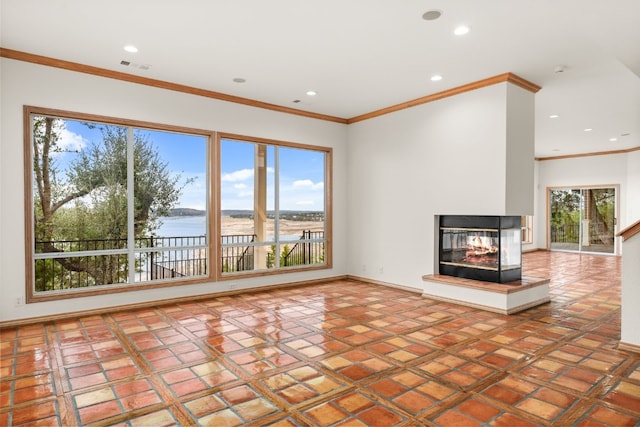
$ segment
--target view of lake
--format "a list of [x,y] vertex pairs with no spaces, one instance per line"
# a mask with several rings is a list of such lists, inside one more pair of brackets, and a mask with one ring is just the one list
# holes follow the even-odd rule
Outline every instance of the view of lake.
[[157,236],[168,237],[191,236],[202,236],[206,234],[206,216],[184,216],[164,217],[160,218],[162,224],[156,232]]
[[[202,215],[200,216],[179,216],[165,217],[159,218],[162,224],[155,233],[159,237],[168,237],[203,236],[206,234],[206,216]],[[299,240],[302,230],[308,230],[321,231],[324,227],[323,221],[303,221],[281,220],[280,223],[281,240]],[[253,229],[253,221],[248,218],[234,218],[227,216],[222,216],[223,234],[251,234]],[[269,221],[267,227],[269,240],[273,240],[273,221]]]

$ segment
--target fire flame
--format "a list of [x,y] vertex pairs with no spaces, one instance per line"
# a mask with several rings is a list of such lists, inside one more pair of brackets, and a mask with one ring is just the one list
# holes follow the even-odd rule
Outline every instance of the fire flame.
[[498,250],[498,247],[490,243],[490,238],[482,236],[476,235],[468,238],[466,255],[473,257],[492,255],[497,254]]

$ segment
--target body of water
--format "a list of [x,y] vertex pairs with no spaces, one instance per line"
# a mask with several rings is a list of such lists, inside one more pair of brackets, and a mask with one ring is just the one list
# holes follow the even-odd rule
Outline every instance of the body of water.
[[[160,237],[174,237],[197,236],[202,236],[206,235],[206,216],[175,216],[171,217],[164,217],[160,218],[162,225],[155,232],[156,235]],[[280,241],[297,241],[300,237],[300,233],[294,234],[281,234]],[[267,236],[267,241],[273,241],[274,239],[273,234]]]
[[174,217],[164,217],[160,219],[162,224],[156,232],[157,235],[163,237],[197,236],[204,236],[206,233],[206,216],[176,216]]

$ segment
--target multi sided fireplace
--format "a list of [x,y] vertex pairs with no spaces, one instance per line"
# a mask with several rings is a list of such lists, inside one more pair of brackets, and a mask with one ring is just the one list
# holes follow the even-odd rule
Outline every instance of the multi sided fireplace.
[[469,216],[448,215],[440,216],[439,239],[439,274],[498,283],[505,283],[521,280],[521,216]]

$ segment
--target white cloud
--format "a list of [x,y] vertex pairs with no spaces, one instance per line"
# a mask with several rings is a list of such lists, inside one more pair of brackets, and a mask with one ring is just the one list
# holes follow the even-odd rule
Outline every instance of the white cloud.
[[79,152],[88,145],[88,141],[83,136],[70,131],[66,129],[62,129],[59,134],[60,137],[56,143],[60,152],[62,153],[69,152]]
[[305,180],[297,180],[293,182],[294,187],[308,187],[313,185],[313,183],[312,181],[308,179],[303,179]]
[[[254,177],[254,169],[247,168],[228,173],[222,174],[221,180],[224,182],[230,182],[245,181]],[[273,174],[275,169],[271,167],[267,167],[267,173]]]
[[302,188],[314,190],[320,190],[324,188],[324,186],[323,182],[315,183],[311,180],[309,179],[306,179],[302,180],[297,180],[293,182],[293,187],[296,188]]
[[[309,178],[295,180],[291,180],[281,176],[280,195],[280,209],[287,210],[322,210],[324,205],[324,182],[315,182]],[[254,193],[254,168],[246,168],[222,174],[221,179],[222,183],[221,187],[222,209],[252,209]],[[268,179],[268,194],[273,195],[273,181]],[[269,196],[268,209],[273,209],[273,203],[272,196]],[[275,169],[268,167],[266,173],[273,174]]]
[[231,182],[244,181],[253,177],[254,175],[254,169],[242,169],[229,173],[223,174],[221,178],[222,182]]

